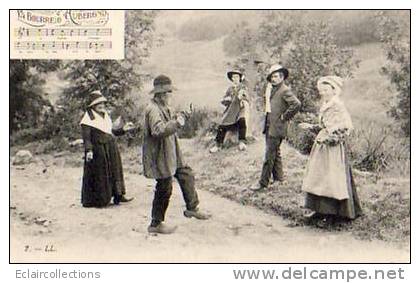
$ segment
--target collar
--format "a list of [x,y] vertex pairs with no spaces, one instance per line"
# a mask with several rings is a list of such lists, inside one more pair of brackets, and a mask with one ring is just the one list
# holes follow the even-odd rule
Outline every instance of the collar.
[[105,133],[111,134],[112,136],[112,122],[108,114],[106,112],[103,117],[98,113],[95,111],[90,112],[92,113],[94,117],[90,117],[89,113],[87,111],[85,114],[82,119],[80,123],[82,125],[86,125],[97,129]]
[[155,98],[153,98],[152,101],[160,110],[166,118],[166,119],[170,120],[171,118],[171,112],[170,108],[166,105],[164,105],[159,101]]

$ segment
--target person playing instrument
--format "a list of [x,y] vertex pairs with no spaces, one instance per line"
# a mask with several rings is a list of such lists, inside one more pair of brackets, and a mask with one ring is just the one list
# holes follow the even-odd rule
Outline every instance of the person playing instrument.
[[209,152],[213,153],[218,152],[222,146],[227,132],[230,131],[237,131],[239,140],[239,150],[243,151],[246,150],[247,121],[249,114],[249,101],[247,88],[243,83],[244,76],[242,72],[238,70],[232,70],[227,73],[227,77],[234,84],[228,88],[221,102],[226,107],[223,114],[222,121],[218,128],[215,140],[217,144],[211,148]]

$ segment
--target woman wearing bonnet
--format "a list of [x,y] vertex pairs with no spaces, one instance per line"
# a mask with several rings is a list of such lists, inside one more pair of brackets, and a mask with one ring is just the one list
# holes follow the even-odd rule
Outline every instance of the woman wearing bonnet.
[[340,98],[343,85],[343,81],[340,77],[334,76],[327,76],[319,79],[317,85],[318,90],[322,100],[322,105],[319,112],[319,121],[320,131],[317,136],[311,151],[302,188],[307,193],[304,206],[312,211],[305,217],[312,218],[321,216],[332,215],[347,219],[354,219],[362,214],[360,203],[353,178],[352,171],[349,162],[346,140],[353,127],[351,119],[349,114]]
[[128,131],[134,129],[134,125],[130,122],[118,129],[113,129],[113,124],[107,112],[105,104],[108,100],[98,91],[93,91],[90,95],[90,100],[85,114],[80,122],[85,149],[85,157],[83,177],[81,202],[84,207],[104,207],[108,205],[113,197],[114,204],[118,204],[121,202],[130,202],[133,198],[125,198],[125,187],[123,174],[123,170],[120,153],[117,145],[115,136],[122,135]]

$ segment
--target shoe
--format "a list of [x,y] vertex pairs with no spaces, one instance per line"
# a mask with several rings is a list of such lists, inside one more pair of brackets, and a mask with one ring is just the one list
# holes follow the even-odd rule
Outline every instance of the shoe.
[[210,148],[209,152],[211,153],[215,153],[219,151],[220,149],[220,147],[218,146],[212,146],[214,147]]
[[244,142],[240,142],[238,147],[240,151],[245,151],[247,148],[246,144]]
[[268,187],[261,185],[259,182],[258,184],[250,188],[252,191],[257,192],[262,191]]
[[123,194],[120,198],[120,202],[129,202],[133,200],[134,198],[135,197],[126,198]]
[[287,186],[288,184],[289,183],[285,180],[274,180],[273,183],[273,185],[283,186]]
[[210,216],[212,215],[204,213],[199,211],[200,210],[185,210],[184,212],[184,216],[188,218],[195,218],[201,220],[206,220],[212,217]]
[[320,216],[319,215],[316,211],[310,211],[306,213],[305,213],[303,217],[306,219],[314,219]]
[[161,223],[157,226],[149,226],[148,228],[148,232],[151,233],[166,234],[170,234],[174,233],[177,228],[177,226],[169,226],[163,223]]

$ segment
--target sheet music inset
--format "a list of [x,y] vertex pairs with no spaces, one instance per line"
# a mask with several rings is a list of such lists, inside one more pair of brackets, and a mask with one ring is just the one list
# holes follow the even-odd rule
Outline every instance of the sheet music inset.
[[124,10],[10,10],[10,59],[124,59]]

